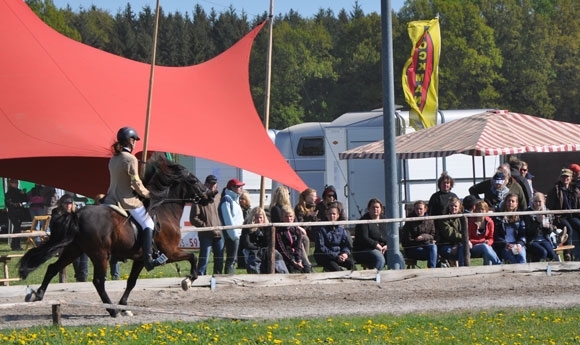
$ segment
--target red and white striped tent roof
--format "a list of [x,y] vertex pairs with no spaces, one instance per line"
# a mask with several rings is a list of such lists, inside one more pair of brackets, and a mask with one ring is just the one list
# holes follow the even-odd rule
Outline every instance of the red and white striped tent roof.
[[[396,151],[398,159],[415,159],[420,158],[443,157],[455,154],[462,154],[476,156],[504,155],[528,152],[567,152],[580,151],[580,125],[563,122],[527,115],[505,111],[489,111],[483,113],[456,120],[433,127],[397,137],[396,142]],[[382,140],[339,153],[339,159],[384,159],[384,144]]]

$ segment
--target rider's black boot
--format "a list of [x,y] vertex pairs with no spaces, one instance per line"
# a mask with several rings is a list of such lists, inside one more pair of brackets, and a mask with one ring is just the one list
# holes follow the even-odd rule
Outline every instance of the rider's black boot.
[[143,251],[144,264],[147,271],[151,271],[155,267],[162,265],[162,263],[157,260],[154,260],[152,256],[152,241],[153,229],[149,228],[145,228],[143,231],[143,241],[142,245]]

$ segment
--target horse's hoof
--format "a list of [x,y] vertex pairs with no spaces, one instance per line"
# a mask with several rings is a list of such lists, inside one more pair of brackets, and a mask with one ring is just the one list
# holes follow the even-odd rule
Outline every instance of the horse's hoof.
[[114,309],[107,309],[107,310],[109,313],[111,317],[115,318],[117,317],[119,313],[118,310]]
[[191,283],[192,283],[191,279],[187,278],[186,278],[181,282],[181,286],[184,291],[186,291],[191,287]]
[[127,310],[123,310],[122,312],[121,310],[121,314],[122,316],[126,316],[131,317],[135,315],[131,312],[133,311]]
[[25,298],[25,302],[32,302],[33,298],[33,293],[29,293],[27,294],[26,294]]

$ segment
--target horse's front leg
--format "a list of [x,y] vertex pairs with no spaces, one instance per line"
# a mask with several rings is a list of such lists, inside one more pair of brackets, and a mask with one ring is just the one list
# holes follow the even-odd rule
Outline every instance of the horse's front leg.
[[[107,255],[103,257],[94,258],[96,259],[91,258],[94,268],[93,279],[93,283],[103,303],[108,304],[112,304],[111,300],[106,292],[105,287],[106,276],[108,264],[108,260]],[[119,312],[117,309],[107,309],[108,313],[113,317],[117,317]]]
[[[136,285],[137,280],[141,272],[144,267],[144,263],[140,260],[135,260],[137,261],[133,261],[132,267],[127,282],[126,288],[119,302],[120,305],[127,305],[128,298],[131,292]],[[131,316],[133,315],[131,311],[121,310],[122,314],[127,316]]]
[[197,259],[194,252],[186,252],[181,250],[176,252],[169,256],[169,262],[185,261],[185,260],[189,261],[191,267],[190,274],[185,277],[181,283],[181,286],[184,291],[187,291],[191,286],[193,282],[198,278],[197,269]]

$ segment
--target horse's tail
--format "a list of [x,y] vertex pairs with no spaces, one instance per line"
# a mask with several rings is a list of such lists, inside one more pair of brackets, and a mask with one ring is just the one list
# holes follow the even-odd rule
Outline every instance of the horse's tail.
[[77,213],[65,213],[51,219],[50,228],[50,235],[47,241],[41,244],[37,247],[33,248],[26,252],[19,262],[19,275],[22,279],[26,279],[29,274],[55,255],[62,251],[62,249],[71,243],[75,238],[79,231],[78,221],[78,217]]

